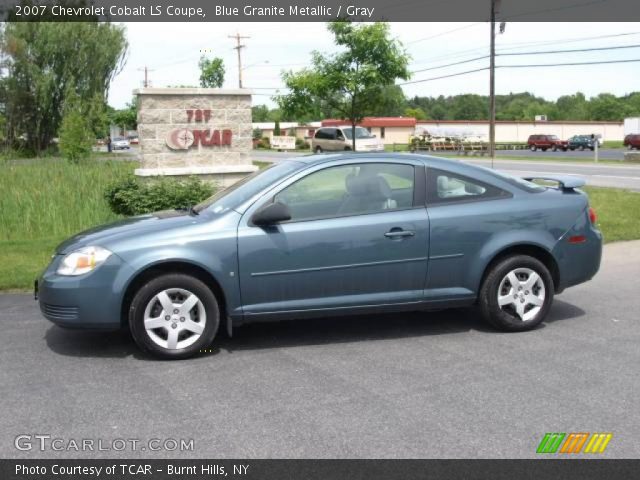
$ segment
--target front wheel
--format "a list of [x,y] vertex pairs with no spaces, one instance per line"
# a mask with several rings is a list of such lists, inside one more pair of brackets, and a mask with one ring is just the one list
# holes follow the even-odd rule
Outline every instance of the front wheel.
[[158,357],[169,359],[181,359],[191,357],[211,344],[217,332],[219,324],[219,308],[214,294],[202,281],[189,275],[181,274],[166,274],[154,278],[138,290],[132,301],[129,311],[129,325],[134,340],[141,349]]
[[537,146],[535,145],[531,145],[530,148],[531,151],[534,152],[537,150]]
[[503,260],[492,267],[485,279],[480,291],[479,300],[479,306],[485,320],[498,329],[505,331],[524,331],[532,329],[541,323],[546,316],[553,300],[554,286],[552,278],[547,268],[538,260],[532,257],[524,255],[514,255]]

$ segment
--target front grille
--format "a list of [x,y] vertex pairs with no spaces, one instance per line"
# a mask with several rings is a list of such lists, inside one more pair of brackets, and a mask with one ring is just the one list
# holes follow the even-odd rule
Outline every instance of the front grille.
[[60,320],[74,320],[78,318],[78,314],[79,312],[78,307],[72,306],[62,306],[54,305],[43,303],[41,307],[43,314],[48,317],[53,319]]

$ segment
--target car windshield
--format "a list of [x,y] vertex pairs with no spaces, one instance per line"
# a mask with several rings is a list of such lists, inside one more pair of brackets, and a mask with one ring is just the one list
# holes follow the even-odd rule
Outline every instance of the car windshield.
[[[366,128],[360,127],[356,127],[355,132],[355,139],[364,139],[375,138],[371,134]],[[347,139],[352,139],[352,130],[350,127],[342,128],[344,134]]]
[[200,212],[204,210],[217,214],[223,213],[231,209],[235,209],[265,188],[290,174],[300,168],[300,162],[292,161],[284,161],[272,165],[266,168],[259,170],[237,182],[227,188],[220,191],[194,207],[194,212]]

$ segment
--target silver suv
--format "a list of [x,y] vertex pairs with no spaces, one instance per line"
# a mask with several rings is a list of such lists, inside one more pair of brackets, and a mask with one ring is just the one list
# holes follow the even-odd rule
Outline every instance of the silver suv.
[[[340,126],[338,127],[323,127],[317,130],[312,141],[312,150],[316,153],[321,153],[325,151],[349,151],[353,149],[352,138],[352,126]],[[384,146],[383,142],[370,133],[366,128],[360,127],[355,127],[356,151],[384,151]]]

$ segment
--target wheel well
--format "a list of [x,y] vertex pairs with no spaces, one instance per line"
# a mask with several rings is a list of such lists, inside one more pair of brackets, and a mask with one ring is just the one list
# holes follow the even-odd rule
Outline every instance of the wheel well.
[[131,281],[126,290],[121,307],[121,323],[125,326],[128,322],[128,312],[133,298],[140,287],[153,278],[159,275],[167,273],[183,273],[197,278],[207,285],[215,296],[220,308],[220,318],[222,323],[227,316],[227,310],[226,301],[223,290],[213,275],[203,268],[187,262],[172,261],[153,265],[138,273],[135,278]]
[[520,254],[530,256],[542,262],[549,271],[553,280],[555,293],[559,293],[558,287],[560,283],[559,270],[557,263],[552,255],[548,251],[541,247],[533,245],[515,245],[498,252],[485,268],[480,285],[481,287],[486,277],[493,266],[507,257]]

